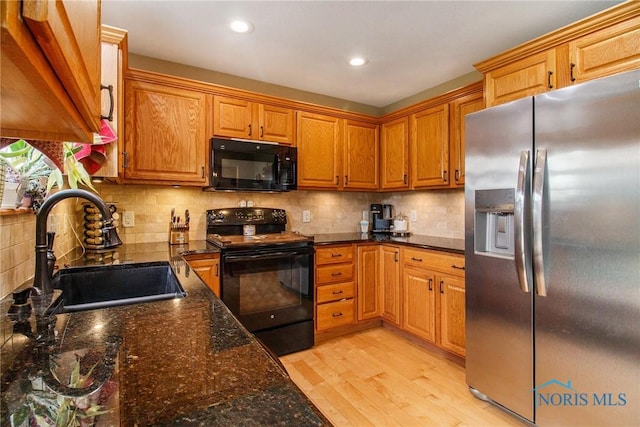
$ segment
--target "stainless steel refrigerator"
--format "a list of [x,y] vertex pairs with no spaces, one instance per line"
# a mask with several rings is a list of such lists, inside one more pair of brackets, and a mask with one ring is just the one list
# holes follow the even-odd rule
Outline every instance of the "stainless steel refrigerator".
[[472,394],[491,401],[540,426],[640,425],[640,71],[633,71],[550,92],[477,112],[466,117],[465,237],[466,241],[466,378]]

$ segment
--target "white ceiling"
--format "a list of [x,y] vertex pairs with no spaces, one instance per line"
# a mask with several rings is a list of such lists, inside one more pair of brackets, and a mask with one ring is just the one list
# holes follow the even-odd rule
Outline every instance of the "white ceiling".
[[[264,1],[206,1],[102,0],[102,23],[129,30],[129,52],[335,97],[378,107],[382,107],[473,71],[473,64],[533,38],[615,5],[618,1]],[[231,21],[240,18],[251,21],[256,29],[250,34],[233,34],[228,27]],[[369,64],[357,69],[348,65],[348,59],[355,54],[367,56]]]

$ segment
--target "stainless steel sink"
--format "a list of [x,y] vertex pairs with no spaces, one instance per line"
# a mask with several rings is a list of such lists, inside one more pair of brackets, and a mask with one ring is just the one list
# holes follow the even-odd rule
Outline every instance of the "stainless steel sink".
[[80,311],[184,297],[186,293],[168,262],[147,262],[145,263],[69,268],[59,271],[52,279],[53,288],[62,290],[63,306],[61,311],[68,312]]

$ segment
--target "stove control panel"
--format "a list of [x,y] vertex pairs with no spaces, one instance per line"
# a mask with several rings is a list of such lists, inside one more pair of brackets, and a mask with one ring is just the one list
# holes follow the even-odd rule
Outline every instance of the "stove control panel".
[[286,213],[285,209],[261,208],[227,208],[223,209],[217,209],[207,210],[207,226],[228,225],[261,224],[287,224]]

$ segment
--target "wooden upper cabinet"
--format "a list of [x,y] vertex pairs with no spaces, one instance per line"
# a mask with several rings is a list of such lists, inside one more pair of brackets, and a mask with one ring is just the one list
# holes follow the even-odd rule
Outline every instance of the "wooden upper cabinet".
[[97,1],[78,2],[74,1],[1,1],[0,8],[1,36],[2,40],[1,59],[1,100],[0,135],[7,137],[63,141],[93,142],[93,132],[99,132],[100,48],[100,7]]
[[378,126],[374,124],[352,121],[354,120],[347,120],[345,126],[343,167],[343,188],[350,189],[377,190],[379,185],[379,159]]
[[410,116],[410,128],[411,132],[410,143],[411,175],[411,188],[415,189],[419,188],[436,187],[448,185],[449,181],[449,104],[442,104]]
[[22,16],[34,37],[42,48],[49,62],[84,119],[91,129],[100,130],[100,97],[101,59],[100,51],[101,19],[100,0],[71,1],[40,0],[42,1],[22,1]]
[[465,115],[482,110],[484,107],[483,93],[480,91],[470,95],[464,96],[450,103],[450,116],[451,122],[450,129],[451,133],[450,150],[450,172],[452,175],[450,182],[450,187],[463,187],[465,180],[465,126]]
[[125,30],[102,25],[101,62],[102,68],[101,77],[101,84],[105,86],[111,86],[111,91],[103,89],[101,99],[101,115],[105,117],[118,139],[106,145],[105,149],[106,163],[93,175],[108,178],[119,178],[123,172],[122,167],[121,154],[124,150],[124,88],[123,71],[126,63],[128,34]]
[[402,117],[389,122],[383,123],[380,130],[380,188],[383,190],[400,190],[409,188],[409,117]]
[[258,137],[260,140],[276,142],[289,145],[295,145],[295,113],[292,109],[262,104],[258,104]]
[[299,111],[297,115],[297,134],[296,138],[298,150],[298,188],[306,187],[332,189],[338,189],[342,183],[341,176],[342,167],[341,163],[342,131],[342,120],[334,117]]
[[485,77],[485,99],[487,107],[593,79],[603,77],[625,71],[640,68],[640,8],[637,2],[630,1],[621,3],[601,12],[542,36],[474,65]]
[[640,17],[620,23],[569,42],[569,53],[571,65],[571,83],[577,83],[629,70],[640,68]]
[[555,58],[556,49],[550,49],[546,51],[536,54],[490,72],[485,75],[485,98],[487,106],[493,106],[551,90],[556,87]]
[[250,138],[254,130],[252,127],[252,103],[248,101],[244,100],[220,96],[213,96],[214,122],[214,134],[218,136],[222,136],[240,138]]
[[210,110],[211,96],[198,91],[172,86],[170,81],[154,82],[127,79],[125,85],[125,148],[124,171],[125,179],[130,182],[147,181],[172,184],[203,186],[205,182],[208,131],[207,126],[207,118]]
[[295,143],[295,115],[292,109],[263,104],[236,98],[214,95],[214,135],[219,136],[276,142],[291,145]]

